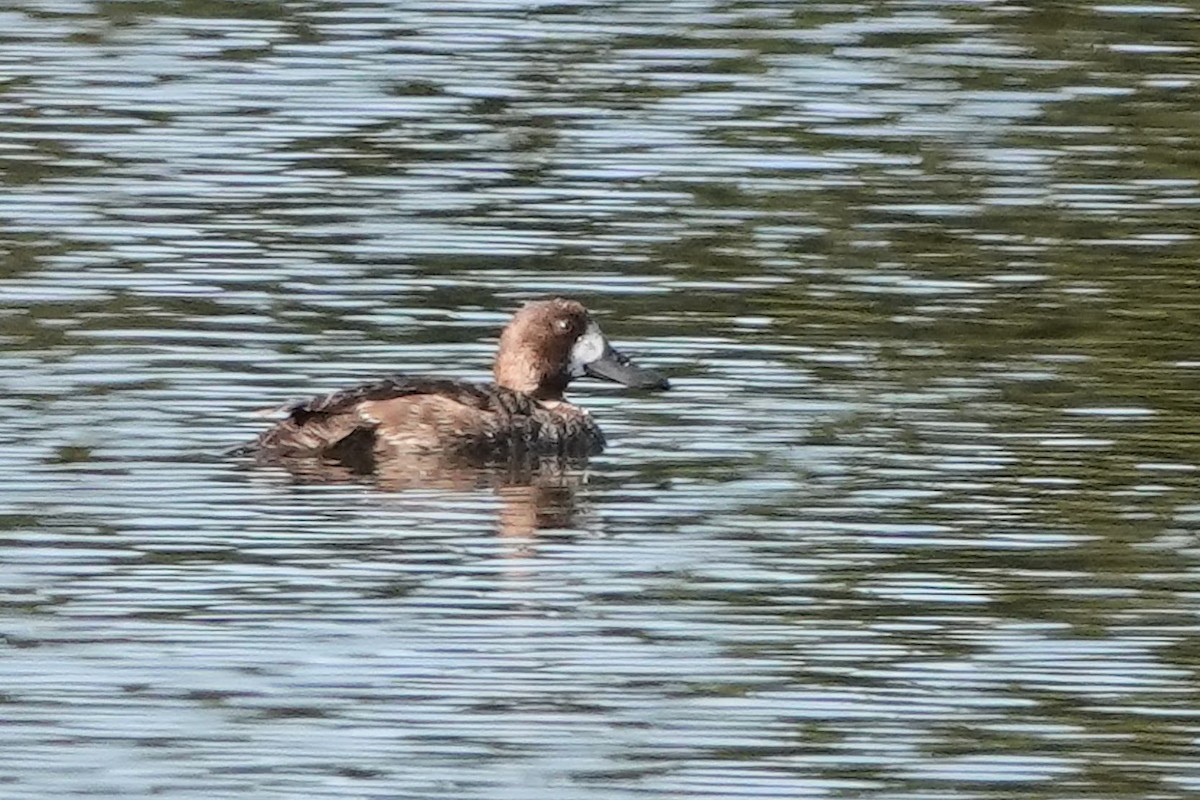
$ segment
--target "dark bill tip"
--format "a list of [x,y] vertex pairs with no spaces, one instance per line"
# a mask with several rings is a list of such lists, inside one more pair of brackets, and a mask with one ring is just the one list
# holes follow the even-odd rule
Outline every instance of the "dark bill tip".
[[601,357],[585,365],[584,370],[586,374],[592,377],[620,383],[631,388],[653,390],[666,390],[671,387],[667,378],[658,372],[635,365],[628,358],[611,347],[606,347]]

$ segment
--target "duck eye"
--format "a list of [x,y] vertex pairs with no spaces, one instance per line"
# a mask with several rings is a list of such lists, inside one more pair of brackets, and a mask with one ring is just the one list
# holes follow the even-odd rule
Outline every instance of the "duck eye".
[[570,330],[572,326],[570,320],[566,318],[559,318],[556,322],[558,329],[565,332]]

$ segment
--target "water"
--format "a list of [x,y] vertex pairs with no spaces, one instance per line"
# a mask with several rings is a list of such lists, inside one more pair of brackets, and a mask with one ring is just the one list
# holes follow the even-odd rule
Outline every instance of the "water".
[[[0,793],[5,797],[307,797],[604,800],[635,797],[1186,798],[1200,790],[1200,552],[1199,281],[1196,45],[1200,19],[1190,5],[890,2],[861,5],[752,2],[188,3],[13,0],[0,15],[0,560]],[[521,301],[552,293],[584,299],[620,347],[673,377],[669,395],[632,395],[595,383],[574,392],[607,431],[611,448],[586,468],[529,482],[498,474],[313,484],[218,456],[263,427],[253,410],[397,370],[485,378],[497,329]]]

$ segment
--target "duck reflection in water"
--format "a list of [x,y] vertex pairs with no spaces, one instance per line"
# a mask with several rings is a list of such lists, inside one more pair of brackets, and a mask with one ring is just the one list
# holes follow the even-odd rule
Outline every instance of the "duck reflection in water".
[[255,459],[258,465],[270,464],[284,468],[297,484],[366,484],[385,492],[427,490],[465,494],[491,490],[500,501],[496,526],[501,535],[518,539],[527,538],[540,529],[575,527],[578,512],[577,493],[586,481],[587,458],[559,458],[515,459],[507,464],[429,454],[418,454],[379,462],[356,463],[325,458],[285,458],[269,460]]
[[604,436],[587,411],[565,400],[564,393],[571,381],[587,376],[617,382],[636,389],[669,389],[666,377],[637,365],[613,348],[583,305],[575,301],[558,298],[527,304],[514,316],[501,335],[493,370],[495,382],[486,384],[418,376],[396,375],[283,407],[286,417],[234,454],[253,456],[257,463],[282,465],[303,481],[339,481],[370,475],[381,489],[418,488],[541,487],[551,498],[571,486],[567,476],[606,446]]

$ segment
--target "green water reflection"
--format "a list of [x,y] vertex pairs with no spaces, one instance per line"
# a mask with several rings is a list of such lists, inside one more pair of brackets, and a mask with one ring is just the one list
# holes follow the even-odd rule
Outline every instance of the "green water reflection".
[[[15,799],[79,794],[206,796],[253,787],[256,796],[533,797],[1189,797],[1200,785],[1197,739],[1200,309],[1198,16],[1190,6],[1044,3],[401,3],[15,2],[0,13],[0,478],[2,701],[13,727],[0,735],[0,777]],[[484,377],[496,328],[520,300],[558,292],[584,298],[619,343],[673,376],[670,396],[631,398],[593,387],[579,392],[616,445],[584,475],[550,491],[480,482],[410,491],[364,484],[316,487],[229,465],[212,454],[258,430],[251,409],[399,369]]]

